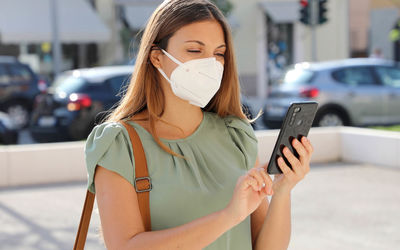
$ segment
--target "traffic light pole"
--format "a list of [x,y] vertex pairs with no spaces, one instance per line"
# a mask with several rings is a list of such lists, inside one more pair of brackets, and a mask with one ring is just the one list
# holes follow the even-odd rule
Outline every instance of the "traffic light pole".
[[317,43],[316,32],[318,13],[318,1],[320,0],[310,0],[311,6],[310,4],[311,10],[310,12],[311,16],[311,30],[312,36],[311,47],[312,57],[312,61],[315,62],[317,61]]
[[54,73],[53,79],[54,79],[60,74],[62,67],[62,49],[59,34],[58,10],[58,1],[60,0],[51,0],[50,3],[51,24],[52,30],[52,44],[53,66],[53,75]]

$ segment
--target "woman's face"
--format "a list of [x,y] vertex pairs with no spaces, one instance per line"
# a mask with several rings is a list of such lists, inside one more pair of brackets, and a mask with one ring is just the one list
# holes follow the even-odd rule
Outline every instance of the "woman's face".
[[[170,37],[166,51],[178,60],[183,63],[190,60],[204,58],[214,57],[224,65],[224,56],[226,48],[224,33],[222,28],[218,21],[212,20],[207,20],[205,21],[197,22],[190,24],[184,26],[178,30]],[[154,66],[162,68],[169,78],[173,70],[179,65],[175,63],[160,51],[157,56],[159,66],[153,62]]]

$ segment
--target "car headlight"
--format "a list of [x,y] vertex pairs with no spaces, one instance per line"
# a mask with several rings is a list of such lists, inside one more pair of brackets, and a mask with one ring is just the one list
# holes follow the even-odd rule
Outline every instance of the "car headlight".
[[3,112],[0,112],[0,120],[7,129],[11,130],[15,128],[15,126],[11,119],[10,119],[9,115]]

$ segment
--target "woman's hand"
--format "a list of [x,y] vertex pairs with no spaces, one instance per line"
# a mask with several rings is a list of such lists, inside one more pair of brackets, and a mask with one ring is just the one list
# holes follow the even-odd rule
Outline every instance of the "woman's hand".
[[259,206],[263,199],[265,199],[267,195],[273,195],[272,185],[273,185],[271,177],[266,173],[267,164],[252,168],[246,174],[239,177],[235,187],[234,192],[232,198],[230,202],[226,208],[226,210],[230,215],[231,217],[235,218],[236,222],[240,222],[246,218],[250,214]]
[[313,148],[307,137],[302,137],[302,142],[295,139],[291,142],[299,155],[299,159],[298,160],[288,148],[284,148],[283,153],[293,168],[293,170],[287,166],[282,158],[278,158],[278,164],[284,174],[276,174],[273,181],[266,171],[268,164],[252,168],[245,175],[240,176],[235,187],[232,199],[226,208],[226,211],[239,222],[245,219],[250,214],[255,211],[262,201],[267,195],[271,195],[279,193],[289,193],[296,184],[309,172],[310,168],[309,164]]
[[278,157],[278,164],[283,173],[281,174],[275,175],[273,183],[273,189],[275,193],[289,193],[292,189],[299,181],[303,179],[310,169],[310,162],[311,156],[313,152],[313,148],[309,140],[304,136],[301,138],[301,142],[295,138],[292,142],[293,147],[294,147],[299,155],[299,158],[296,158],[292,152],[286,147],[283,149],[283,153],[286,158],[289,162],[292,167],[292,169],[286,164],[282,157]]

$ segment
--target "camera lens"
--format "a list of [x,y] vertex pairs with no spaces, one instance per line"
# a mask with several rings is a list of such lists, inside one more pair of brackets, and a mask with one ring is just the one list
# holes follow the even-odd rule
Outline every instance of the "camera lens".
[[299,112],[301,109],[300,107],[296,107],[294,110],[295,113]]

